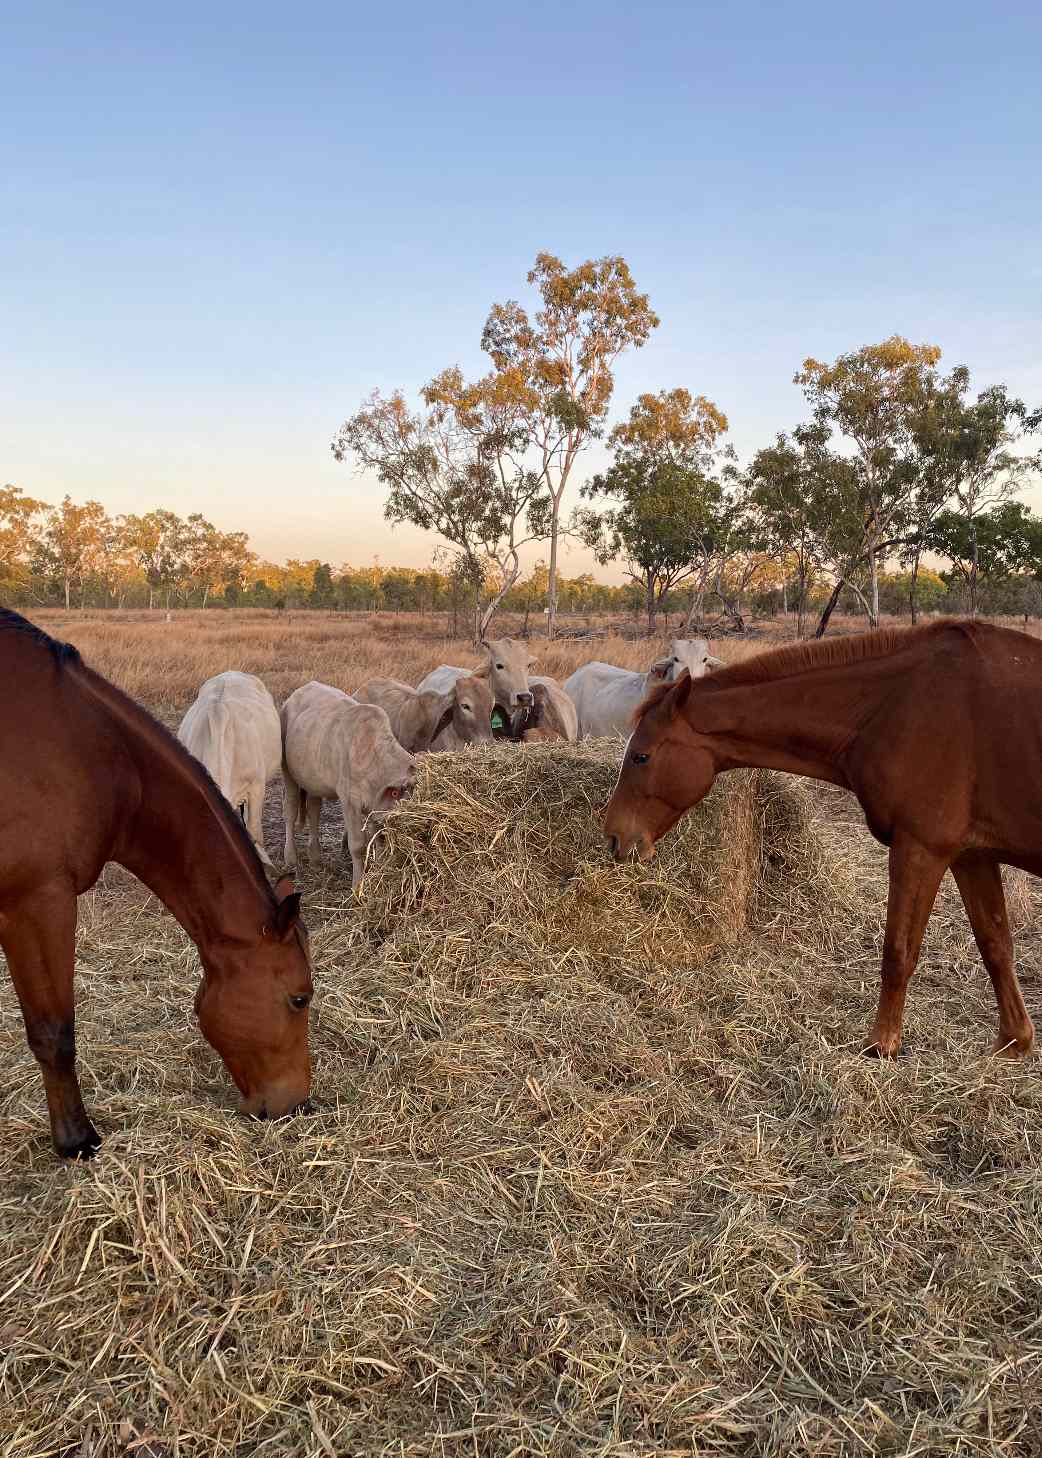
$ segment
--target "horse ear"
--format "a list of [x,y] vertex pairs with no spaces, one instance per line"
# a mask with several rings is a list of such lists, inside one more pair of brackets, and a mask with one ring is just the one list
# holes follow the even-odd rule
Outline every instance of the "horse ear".
[[277,902],[277,907],[271,926],[264,929],[265,934],[282,941],[287,941],[299,920],[302,895],[295,891],[293,877],[283,876],[276,884],[273,889]]
[[678,713],[685,707],[691,692],[693,681],[689,672],[685,670],[683,674],[669,694],[671,711],[674,715]]

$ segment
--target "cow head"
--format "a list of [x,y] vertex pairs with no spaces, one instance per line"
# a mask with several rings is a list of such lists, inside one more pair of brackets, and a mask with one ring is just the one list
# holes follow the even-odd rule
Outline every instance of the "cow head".
[[532,701],[528,672],[536,664],[525,643],[509,638],[482,641],[481,646],[487,657],[485,665],[474,675],[487,679],[495,702],[509,714]]

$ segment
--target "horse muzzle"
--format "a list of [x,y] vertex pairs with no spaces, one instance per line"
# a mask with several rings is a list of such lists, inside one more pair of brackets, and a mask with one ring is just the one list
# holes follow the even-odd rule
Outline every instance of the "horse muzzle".
[[620,864],[631,858],[635,852],[638,859],[645,862],[649,861],[655,856],[655,845],[649,834],[644,833],[620,835],[621,834],[605,832],[614,861]]

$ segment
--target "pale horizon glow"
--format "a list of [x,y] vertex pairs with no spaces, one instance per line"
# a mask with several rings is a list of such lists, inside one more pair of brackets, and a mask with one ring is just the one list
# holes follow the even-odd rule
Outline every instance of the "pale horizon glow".
[[[1038,80],[1042,11],[1026,5],[988,11],[968,4],[784,10],[754,3],[729,8],[534,3],[514,13],[406,5],[392,14],[319,4],[297,13],[264,3],[155,12],[118,1],[98,11],[45,1],[7,16],[0,74],[9,121],[0,136],[5,227],[0,237],[7,347],[0,362],[1,478],[46,501],[97,499],[113,514],[164,507],[246,532],[262,558],[427,566],[434,536],[383,521],[383,488],[333,461],[328,445],[339,423],[375,387],[416,398],[419,385],[451,362],[481,373],[480,328],[493,301],[529,297],[523,276],[541,248],[568,261],[621,252],[663,321],[645,348],[625,356],[617,372],[613,420],[643,391],[684,385],[722,407],[741,461],[808,414],[792,375],[807,354],[823,358],[896,333],[942,346],[942,368],[968,364],[976,390],[1001,380],[1033,407],[1042,402],[1042,276]],[[622,580],[580,550],[566,550],[561,570]],[[604,454],[594,449],[576,472],[568,504]]]

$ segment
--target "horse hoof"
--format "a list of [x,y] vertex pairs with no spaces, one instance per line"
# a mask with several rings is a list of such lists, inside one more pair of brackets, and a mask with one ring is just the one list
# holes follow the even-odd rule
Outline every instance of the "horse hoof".
[[1033,1039],[1029,1041],[1024,1041],[1013,1038],[1004,1038],[1000,1036],[993,1045],[992,1052],[993,1056],[1015,1060],[1027,1056],[1031,1053],[1033,1045]]
[[70,1144],[56,1145],[59,1156],[64,1159],[75,1159],[90,1160],[97,1154],[102,1142],[100,1136],[92,1126],[88,1126],[88,1132],[85,1137],[78,1141]]
[[900,1057],[905,1056],[904,1049],[899,1046],[891,1051],[883,1050],[878,1043],[873,1043],[862,1050],[862,1056],[871,1059],[887,1061],[893,1061]]

